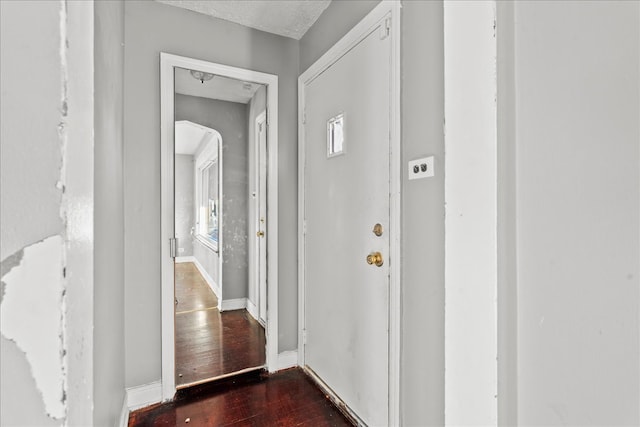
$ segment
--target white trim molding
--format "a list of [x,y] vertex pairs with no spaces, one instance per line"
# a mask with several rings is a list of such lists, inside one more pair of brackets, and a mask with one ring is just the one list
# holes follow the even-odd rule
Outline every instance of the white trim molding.
[[175,262],[178,263],[186,263],[191,262],[195,263],[196,261],[195,257],[193,256],[180,256],[175,258]]
[[475,425],[496,426],[498,406],[497,291],[498,276],[497,261],[497,106],[496,54],[497,50],[495,29],[496,15],[496,1],[444,1],[445,137],[445,403],[444,408],[445,426]]
[[[278,76],[274,75],[161,52],[160,56],[161,90],[161,248],[161,308],[162,400],[171,400],[176,393],[175,363],[174,274],[174,260],[170,253],[170,239],[174,237],[174,139],[174,67],[199,70],[221,76],[262,84],[267,87],[267,123],[268,166],[267,189],[268,196],[267,207],[267,257],[268,307],[266,333],[267,349],[267,367],[270,372],[277,371],[278,350],[278,174]],[[218,278],[218,285],[223,286],[223,279],[221,273]]]
[[249,314],[257,321],[260,323],[258,310],[256,306],[251,300],[247,298],[246,301],[246,309]]
[[128,423],[130,411],[128,405],[128,394],[126,390],[125,389],[125,393],[123,395],[123,401],[119,420],[118,425],[118,427],[128,427]]
[[304,223],[305,178],[304,173],[305,155],[304,123],[305,85],[329,67],[364,38],[368,30],[387,16],[391,15],[391,62],[390,66],[391,82],[390,129],[390,224],[389,229],[390,241],[389,258],[390,262],[389,323],[389,379],[388,424],[395,426],[400,425],[400,354],[401,276],[401,184],[402,180],[400,88],[401,78],[400,44],[401,38],[401,2],[396,0],[382,0],[373,10],[299,77],[298,84],[298,263],[298,366],[305,367],[304,331],[305,327],[305,258]]
[[128,410],[131,411],[145,407],[162,401],[162,384],[159,380],[151,383],[126,389],[126,399]]

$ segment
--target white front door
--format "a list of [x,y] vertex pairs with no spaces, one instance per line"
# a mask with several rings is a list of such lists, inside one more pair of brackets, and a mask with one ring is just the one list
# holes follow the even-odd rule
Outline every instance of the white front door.
[[[385,35],[383,19],[366,37],[308,84],[304,90],[305,112],[304,218],[306,225],[304,240],[305,365],[337,395],[361,421],[371,426],[387,425],[389,409],[389,277],[390,168],[391,54],[390,38]],[[376,265],[377,257],[366,258],[375,254],[381,255],[381,265]]]

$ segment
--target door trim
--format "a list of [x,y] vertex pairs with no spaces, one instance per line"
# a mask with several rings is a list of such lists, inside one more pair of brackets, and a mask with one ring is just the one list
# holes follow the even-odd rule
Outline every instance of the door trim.
[[390,117],[390,242],[389,337],[389,425],[400,425],[400,361],[401,259],[400,241],[401,233],[401,160],[400,72],[401,66],[400,57],[401,1],[384,0],[298,78],[298,137],[299,143],[298,166],[298,324],[298,365],[305,367],[304,333],[305,329],[305,211],[305,139],[304,135],[305,107],[305,88],[315,78],[348,52],[370,33],[370,29],[387,16],[391,16],[391,26],[389,36],[391,40],[391,94]]
[[174,339],[175,333],[174,304],[174,264],[170,254],[169,239],[174,233],[173,217],[174,193],[174,146],[173,142],[174,128],[174,67],[200,70],[222,76],[263,84],[267,86],[267,144],[268,148],[267,197],[267,259],[268,304],[266,338],[266,359],[267,369],[272,372],[277,370],[278,360],[278,76],[274,75],[161,52],[160,56],[161,88],[161,243],[160,251],[161,263],[161,307],[162,397],[163,401],[172,399],[176,393],[175,374],[175,348]]

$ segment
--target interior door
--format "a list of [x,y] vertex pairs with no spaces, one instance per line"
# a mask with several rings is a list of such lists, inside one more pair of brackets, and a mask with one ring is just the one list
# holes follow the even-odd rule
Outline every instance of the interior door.
[[304,271],[305,291],[305,364],[366,424],[374,426],[388,425],[389,271],[390,159],[390,72],[391,54],[390,37],[385,37],[384,20],[363,39],[305,87],[305,196],[304,213],[306,230]]
[[257,118],[257,130],[258,134],[256,139],[257,145],[257,155],[258,167],[257,173],[258,185],[257,210],[258,214],[257,235],[258,240],[256,245],[258,264],[257,278],[258,282],[258,305],[259,319],[266,325],[267,305],[267,262],[266,251],[267,247],[265,235],[267,227],[266,223],[267,211],[266,198],[267,200],[267,129],[266,112]]

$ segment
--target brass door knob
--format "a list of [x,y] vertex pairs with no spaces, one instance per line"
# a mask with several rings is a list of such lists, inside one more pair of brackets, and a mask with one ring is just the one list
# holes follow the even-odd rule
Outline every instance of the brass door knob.
[[369,255],[368,255],[366,259],[368,264],[371,265],[375,264],[376,266],[381,267],[383,264],[383,258],[381,253],[379,252],[375,252]]
[[259,237],[264,237],[265,234],[264,231],[259,231],[255,234]]

